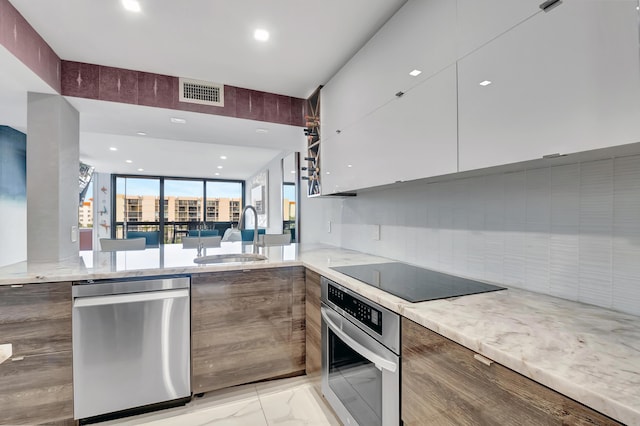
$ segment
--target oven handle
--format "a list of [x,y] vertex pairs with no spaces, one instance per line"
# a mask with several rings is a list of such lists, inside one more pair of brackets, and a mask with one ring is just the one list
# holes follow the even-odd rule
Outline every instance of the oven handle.
[[324,307],[321,307],[321,314],[323,319],[327,325],[334,333],[354,350],[362,356],[375,364],[378,369],[384,369],[389,371],[395,373],[397,369],[397,364],[393,362],[383,358],[357,342],[337,326],[329,317]]

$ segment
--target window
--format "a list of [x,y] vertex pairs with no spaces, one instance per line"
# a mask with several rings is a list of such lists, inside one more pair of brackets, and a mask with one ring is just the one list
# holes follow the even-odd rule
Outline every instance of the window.
[[141,231],[146,232],[159,230],[159,224],[157,219],[155,206],[160,194],[160,180],[156,178],[126,177],[116,177],[115,204],[115,224],[114,229],[116,238],[124,238],[125,233],[131,231],[136,232]]
[[239,221],[244,201],[244,181],[218,181],[203,179],[158,177],[152,178],[133,176],[115,176],[114,204],[116,213],[112,224],[115,236],[122,239],[126,231],[160,231],[164,244],[179,243],[192,230],[204,227],[208,229],[217,229],[220,235],[234,222]]
[[88,186],[86,194],[84,200],[79,207],[79,222],[78,224],[79,228],[93,228],[93,185],[91,182]]
[[242,209],[244,187],[237,182],[230,182],[208,181],[206,185],[207,200],[215,200],[215,204],[211,205],[211,212],[212,216],[209,216],[209,204],[207,204],[207,221],[212,220],[229,223],[238,222],[240,218],[240,214]]

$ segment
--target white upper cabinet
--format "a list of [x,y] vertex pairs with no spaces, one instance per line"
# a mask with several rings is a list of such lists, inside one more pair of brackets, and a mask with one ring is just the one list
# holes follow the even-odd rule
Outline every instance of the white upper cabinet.
[[540,5],[544,0],[457,0],[457,23],[458,45],[458,59],[466,55],[540,11]]
[[[324,138],[336,134],[336,130],[345,130],[379,107],[393,99],[398,91],[404,92],[448,66],[456,62],[456,2],[449,0],[409,0],[374,36],[321,90],[321,108],[322,134]],[[416,78],[408,74],[415,69],[423,72]]]
[[456,172],[457,168],[456,122],[456,65],[453,64],[411,89],[403,96],[392,100],[353,125],[323,141],[322,157],[323,171],[323,194],[336,193]]
[[640,48],[639,44],[637,0],[566,0],[548,12],[541,12],[462,59],[458,63],[459,165],[462,171],[540,158],[545,155],[570,153],[640,141]]

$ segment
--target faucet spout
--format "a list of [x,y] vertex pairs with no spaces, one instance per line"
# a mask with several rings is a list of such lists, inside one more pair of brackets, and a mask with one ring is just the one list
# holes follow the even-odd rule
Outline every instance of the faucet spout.
[[254,230],[253,241],[254,251],[257,247],[258,237],[258,220],[256,208],[251,205],[246,205],[242,211],[238,227],[239,230],[245,229],[244,222],[245,214],[247,210],[252,210],[254,217]]

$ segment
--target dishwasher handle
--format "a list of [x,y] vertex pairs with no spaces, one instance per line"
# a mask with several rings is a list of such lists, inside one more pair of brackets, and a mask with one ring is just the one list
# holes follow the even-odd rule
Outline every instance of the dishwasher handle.
[[118,294],[113,295],[81,297],[74,299],[73,306],[75,308],[106,305],[112,305],[130,303],[144,302],[158,300],[164,300],[189,297],[189,291],[186,289],[181,289],[177,290],[167,290],[150,292]]

